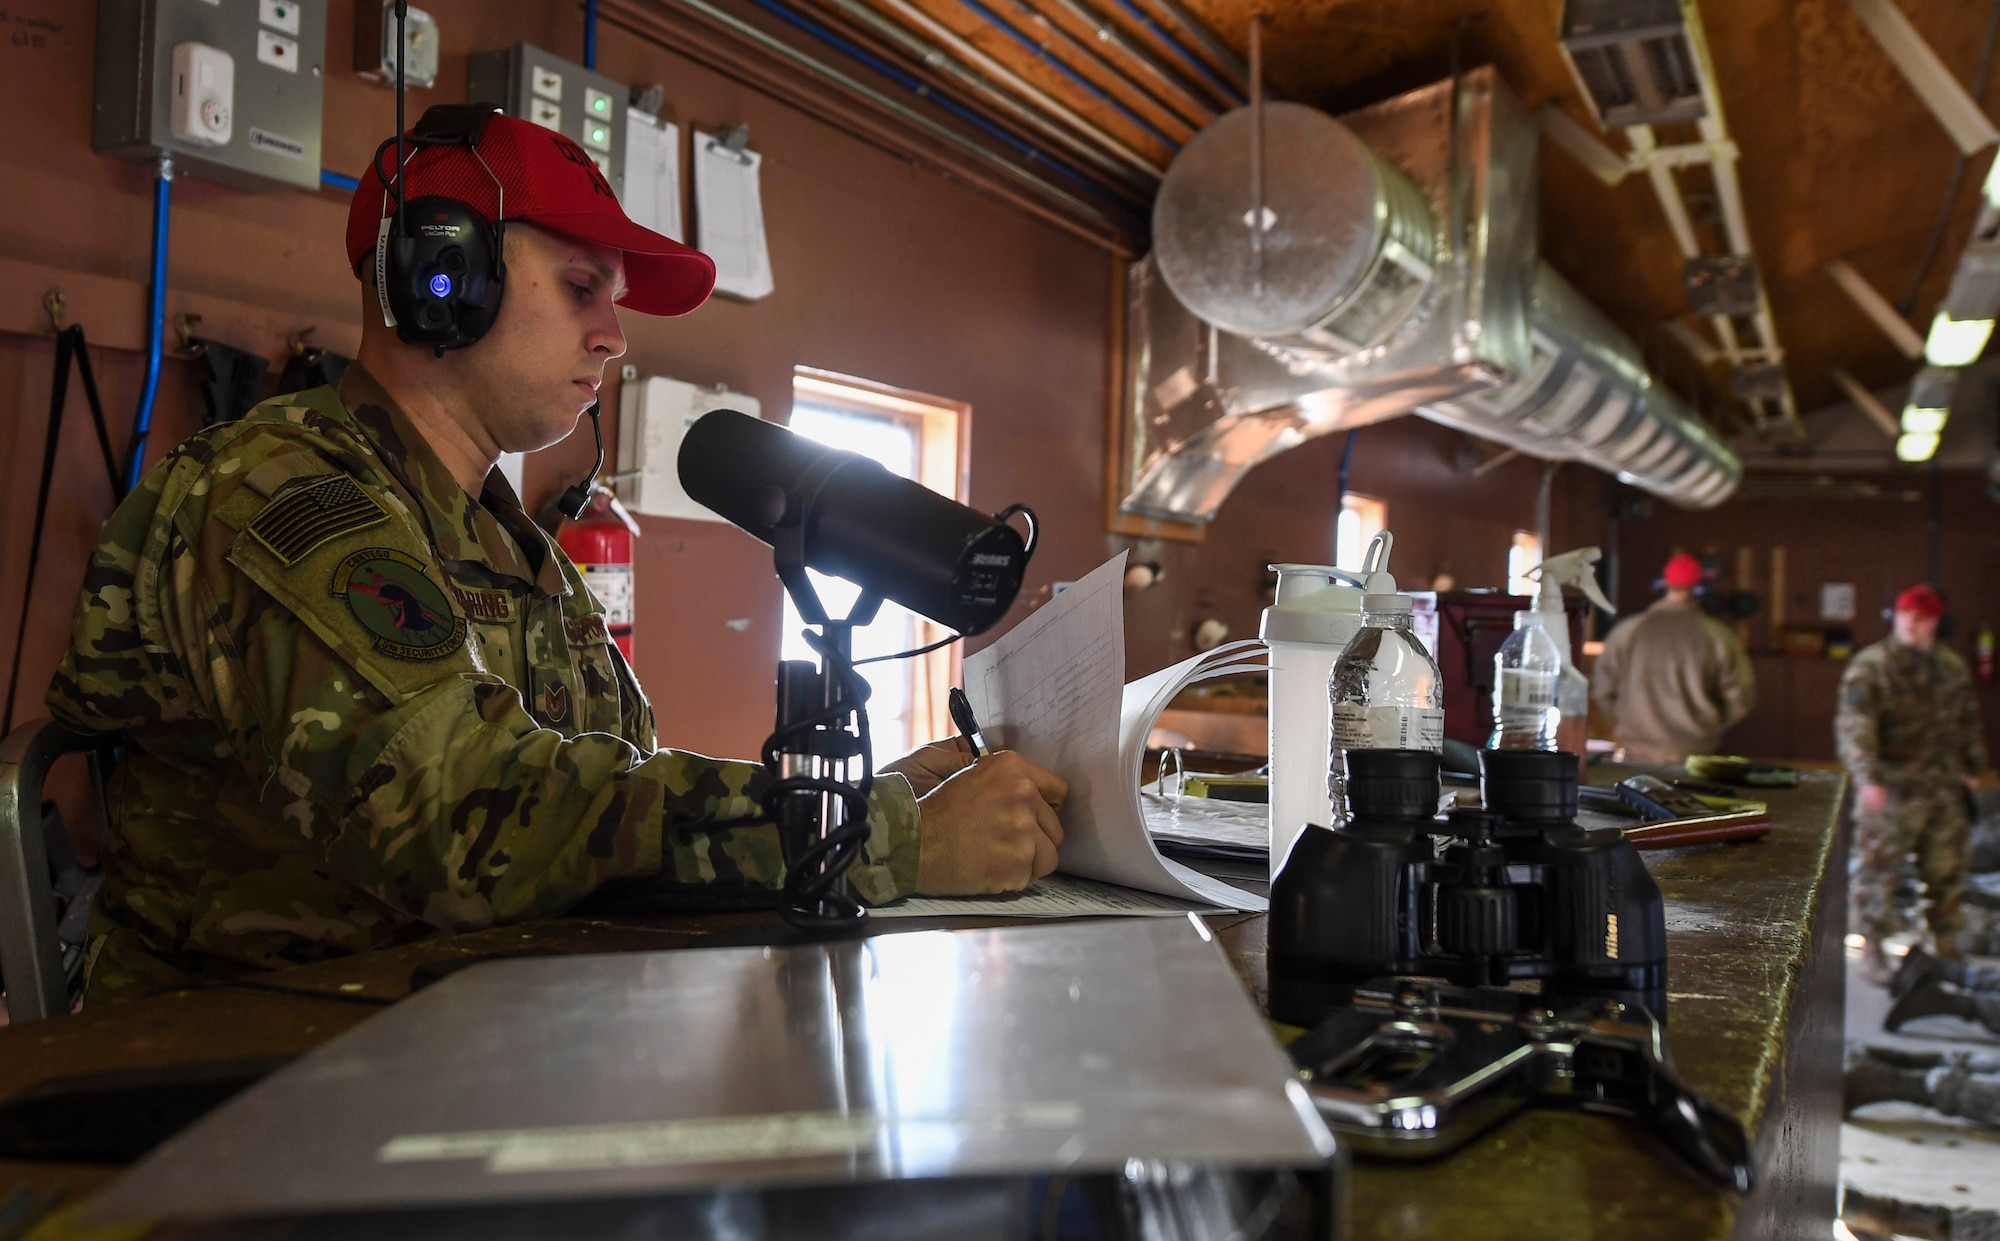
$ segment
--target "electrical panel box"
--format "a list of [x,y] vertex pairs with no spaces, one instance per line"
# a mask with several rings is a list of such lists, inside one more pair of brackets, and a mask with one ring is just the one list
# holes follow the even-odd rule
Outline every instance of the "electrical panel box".
[[508,115],[532,121],[572,139],[590,156],[621,200],[623,196],[629,87],[524,42],[510,48],[471,55],[468,67],[468,102],[494,104]]
[[618,462],[620,499],[636,514],[722,522],[724,518],[688,497],[679,483],[678,454],[688,428],[698,418],[717,409],[730,409],[761,418],[761,405],[755,398],[719,387],[705,388],[660,376],[627,380],[621,387]]
[[268,189],[280,184],[317,192],[320,182],[327,0],[98,0],[93,147],[100,152],[146,161],[171,152],[178,171],[246,189]]

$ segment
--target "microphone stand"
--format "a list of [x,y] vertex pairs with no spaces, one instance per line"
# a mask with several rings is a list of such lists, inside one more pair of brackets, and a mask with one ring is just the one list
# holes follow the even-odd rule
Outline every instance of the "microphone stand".
[[786,511],[773,528],[774,569],[804,620],[818,631],[806,634],[820,660],[780,660],[776,680],[776,729],[764,745],[764,765],[775,781],[762,802],[778,831],[787,872],[785,917],[792,925],[809,929],[858,928],[868,917],[845,877],[868,836],[868,798],[874,776],[866,708],[869,687],[852,664],[852,630],[874,620],[883,596],[865,587],[846,617],[831,618],[806,573],[804,546],[816,486],[802,478],[791,493],[773,497],[773,508],[782,499]]

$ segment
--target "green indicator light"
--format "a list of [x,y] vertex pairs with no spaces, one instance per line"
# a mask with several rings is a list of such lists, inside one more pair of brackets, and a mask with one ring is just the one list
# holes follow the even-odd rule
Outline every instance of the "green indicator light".
[[599,97],[593,100],[593,105],[596,111],[603,112],[608,108],[608,98]]
[[604,128],[600,126],[592,129],[592,140],[595,142],[601,142],[605,141],[607,136]]

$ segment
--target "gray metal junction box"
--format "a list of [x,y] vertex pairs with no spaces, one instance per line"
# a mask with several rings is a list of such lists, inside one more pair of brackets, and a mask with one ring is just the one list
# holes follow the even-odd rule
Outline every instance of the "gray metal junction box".
[[170,151],[179,170],[240,188],[258,190],[284,185],[316,192],[320,181],[327,0],[99,0],[93,145],[99,152],[146,161]]

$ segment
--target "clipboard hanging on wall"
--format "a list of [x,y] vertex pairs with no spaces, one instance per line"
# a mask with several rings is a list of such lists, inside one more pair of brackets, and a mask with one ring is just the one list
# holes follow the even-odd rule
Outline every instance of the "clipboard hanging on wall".
[[769,296],[774,287],[761,201],[760,180],[761,154],[747,149],[747,124],[718,134],[696,133],[694,142],[695,222],[697,244],[717,265],[716,291],[749,301]]

